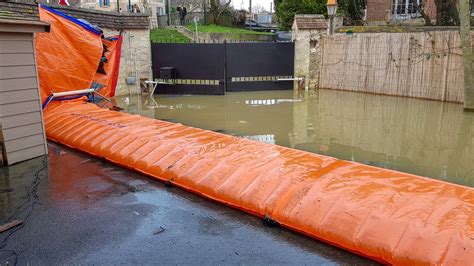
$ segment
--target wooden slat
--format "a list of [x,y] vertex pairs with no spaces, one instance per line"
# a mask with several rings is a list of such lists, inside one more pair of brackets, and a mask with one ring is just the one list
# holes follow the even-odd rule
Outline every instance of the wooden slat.
[[0,105],[0,118],[15,115],[38,111],[40,110],[40,105],[38,101],[37,100],[33,100],[31,101],[16,103]]
[[28,136],[21,138],[10,140],[5,141],[5,145],[7,154],[16,151],[40,145],[44,145],[44,138],[43,134],[37,134],[29,136]]
[[0,121],[4,130],[5,129],[21,126],[40,122],[42,121],[41,117],[41,113],[39,111],[35,111],[37,112],[34,112],[22,114],[0,118]]
[[33,66],[18,66],[4,67],[0,67],[0,79],[11,79],[18,78],[35,77],[36,75],[36,71],[35,66],[31,65]]
[[28,89],[26,90],[13,91],[5,92],[0,92],[0,104],[14,103],[19,102],[23,102],[29,100],[35,100],[39,98],[37,89]]
[[20,220],[14,220],[11,222],[7,223],[0,226],[0,233],[4,232],[13,228],[17,226],[22,224],[23,222]]
[[3,129],[3,133],[5,142],[7,142],[11,140],[22,138],[30,136],[37,134],[43,134],[43,127],[41,123],[36,123],[34,124],[33,124],[22,126],[7,129]]
[[0,40],[0,53],[4,54],[19,53],[32,53],[33,51],[33,45],[32,41],[12,41]]
[[11,164],[38,157],[46,154],[46,152],[44,144],[40,145],[22,150],[17,151],[10,153],[7,155],[8,163]]
[[13,66],[30,65],[34,65],[35,63],[34,58],[34,54],[32,53],[30,54],[0,54],[0,67],[3,66]]
[[29,78],[9,79],[0,80],[0,92],[11,91],[17,90],[28,89],[37,88],[37,85],[38,86],[36,77],[31,77]]
[[1,33],[0,31],[0,41],[8,40],[9,41],[15,40],[18,41],[31,41],[32,39],[32,34],[30,33]]

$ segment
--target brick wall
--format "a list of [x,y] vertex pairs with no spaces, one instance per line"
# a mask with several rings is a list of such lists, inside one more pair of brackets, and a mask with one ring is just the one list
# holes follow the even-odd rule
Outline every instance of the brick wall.
[[428,16],[429,16],[433,23],[436,19],[436,6],[434,2],[434,0],[427,0],[425,7],[425,11]]
[[370,21],[387,21],[390,19],[392,0],[367,0],[367,20]]
[[[392,0],[367,0],[367,21],[390,21],[392,18]],[[426,0],[425,11],[434,23],[436,19],[436,6],[433,0]]]

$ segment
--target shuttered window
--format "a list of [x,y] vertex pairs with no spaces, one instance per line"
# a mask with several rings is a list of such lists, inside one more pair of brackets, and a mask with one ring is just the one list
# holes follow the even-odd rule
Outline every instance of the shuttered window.
[[110,5],[110,0],[99,0],[99,6],[102,7],[109,7]]

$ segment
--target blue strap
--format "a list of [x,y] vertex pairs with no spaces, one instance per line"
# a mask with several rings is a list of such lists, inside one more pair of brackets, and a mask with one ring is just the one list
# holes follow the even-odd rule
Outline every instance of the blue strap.
[[90,26],[83,22],[75,18],[65,14],[57,10],[43,4],[40,4],[40,7],[50,12],[60,16],[79,25],[85,29],[95,34],[100,36],[102,33],[99,31]]

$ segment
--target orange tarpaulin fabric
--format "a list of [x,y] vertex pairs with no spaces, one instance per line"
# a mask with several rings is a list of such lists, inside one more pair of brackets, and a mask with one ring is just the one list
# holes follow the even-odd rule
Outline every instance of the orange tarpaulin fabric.
[[51,24],[51,29],[49,33],[40,33],[36,34],[35,43],[35,48],[38,71],[41,98],[43,103],[52,92],[59,92],[86,89],[89,88],[96,73],[102,53],[102,46],[100,33],[96,32],[83,23],[46,6],[40,5],[39,12],[41,20]]
[[45,125],[48,138],[66,145],[173,184],[195,193],[261,217],[267,216],[284,226],[358,254],[386,263],[401,264],[429,264],[466,265],[474,263],[474,189],[414,175],[374,167],[274,145],[263,143],[181,125],[103,109],[89,103],[64,102],[48,107],[45,111]]
[[122,36],[115,36],[107,39],[102,39],[102,43],[107,47],[107,51],[105,54],[107,61],[104,65],[105,74],[100,73],[96,73],[93,81],[105,86],[98,91],[102,94],[107,97],[111,97],[115,96],[115,91],[118,79],[121,53]]

